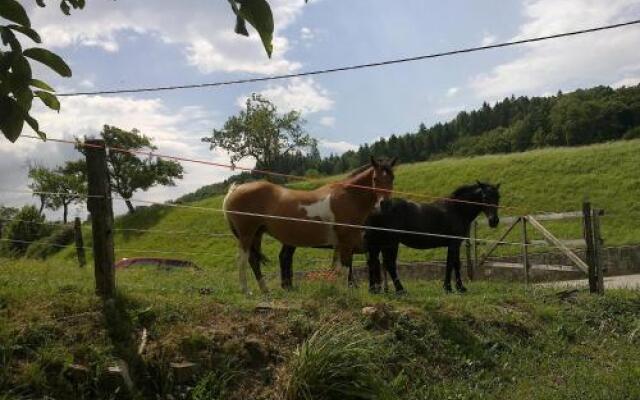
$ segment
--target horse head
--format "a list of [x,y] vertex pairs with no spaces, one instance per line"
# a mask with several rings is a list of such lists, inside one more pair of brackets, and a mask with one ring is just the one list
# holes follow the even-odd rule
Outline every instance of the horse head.
[[495,228],[499,223],[499,218],[498,214],[500,195],[499,190],[501,183],[494,185],[477,181],[477,189],[480,195],[481,195],[482,211],[487,218],[490,227]]
[[377,194],[384,199],[391,197],[391,192],[393,188],[394,177],[394,173],[393,169],[398,159],[395,157],[390,160],[386,159],[380,159],[376,160],[372,155],[370,158],[371,167],[373,168],[373,179],[372,186]]

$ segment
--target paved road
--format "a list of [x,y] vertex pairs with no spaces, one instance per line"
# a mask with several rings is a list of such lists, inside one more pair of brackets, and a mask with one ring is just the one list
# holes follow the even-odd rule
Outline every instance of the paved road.
[[[630,275],[605,277],[604,280],[605,289],[622,288],[633,289],[640,290],[640,273],[635,275]],[[588,280],[584,279],[585,280],[572,280],[540,284],[543,286],[568,287],[588,287]]]

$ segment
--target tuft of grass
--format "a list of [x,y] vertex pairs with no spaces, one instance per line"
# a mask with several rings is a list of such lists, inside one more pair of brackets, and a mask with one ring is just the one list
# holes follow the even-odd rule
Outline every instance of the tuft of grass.
[[233,385],[243,373],[234,367],[234,362],[227,358],[213,369],[201,378],[196,385],[191,393],[191,400],[223,400],[229,398],[233,392]]
[[337,325],[325,325],[319,329],[295,351],[285,370],[285,376],[283,384],[283,398],[287,400],[336,399],[381,399],[390,398],[391,393],[385,384],[380,373],[381,350],[372,336],[363,331],[360,327],[341,327]]

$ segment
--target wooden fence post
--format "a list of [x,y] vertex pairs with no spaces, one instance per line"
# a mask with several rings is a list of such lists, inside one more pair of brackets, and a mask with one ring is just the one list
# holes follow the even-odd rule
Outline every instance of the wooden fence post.
[[594,267],[598,284],[596,286],[598,294],[604,294],[604,271],[602,259],[602,252],[603,242],[600,230],[600,216],[603,215],[603,211],[599,209],[593,209],[592,220],[594,259]]
[[521,222],[522,220],[522,259],[524,270],[524,277],[525,285],[529,285],[529,279],[530,267],[528,253],[528,246],[527,223],[527,217],[522,217]]
[[465,241],[466,264],[467,272],[467,276],[469,280],[473,280],[474,276],[473,271],[473,263],[471,251],[471,242],[473,242],[473,238],[470,239]]
[[85,140],[86,148],[87,171],[88,177],[88,209],[91,214],[96,292],[105,299],[113,298],[115,294],[115,279],[113,229],[113,214],[110,185],[107,166],[105,144],[103,140],[97,139]]
[[589,288],[591,293],[597,293],[598,287],[595,265],[595,253],[593,237],[592,211],[591,204],[586,200],[583,204],[583,233],[587,248],[586,251],[586,255],[588,267],[588,274]]
[[82,230],[81,221],[79,217],[76,217],[74,221],[74,233],[78,262],[80,267],[84,267],[86,264],[86,260]]

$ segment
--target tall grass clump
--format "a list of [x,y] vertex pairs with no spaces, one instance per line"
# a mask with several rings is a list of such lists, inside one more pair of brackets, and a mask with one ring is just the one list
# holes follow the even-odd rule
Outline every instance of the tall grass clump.
[[295,351],[284,371],[282,383],[282,396],[285,400],[360,399],[383,399],[392,398],[391,391],[385,383],[381,375],[382,356],[379,345],[374,338],[359,327],[348,327],[333,325],[327,325],[320,328]]

